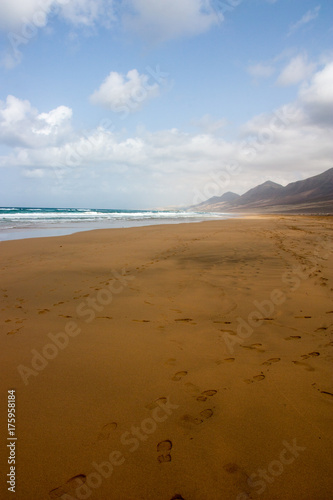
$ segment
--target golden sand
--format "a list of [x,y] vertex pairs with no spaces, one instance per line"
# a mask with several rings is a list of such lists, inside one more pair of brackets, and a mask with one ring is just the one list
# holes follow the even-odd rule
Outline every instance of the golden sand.
[[[85,232],[71,236],[1,242],[1,435],[1,499],[34,500],[60,499],[133,500],[235,500],[256,499],[331,500],[333,488],[332,363],[332,219],[323,217],[280,216]],[[16,390],[16,494],[9,492],[5,483],[9,471],[6,418],[8,389]]]

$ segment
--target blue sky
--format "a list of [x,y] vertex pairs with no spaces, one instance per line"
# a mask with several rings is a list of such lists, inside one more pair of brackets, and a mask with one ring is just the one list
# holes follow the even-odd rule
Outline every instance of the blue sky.
[[52,0],[2,0],[0,11],[0,205],[121,208],[148,208],[190,205],[230,190],[241,194],[250,188],[268,179],[284,184],[318,174],[332,166],[332,139],[333,69],[332,31],[333,5],[332,1],[292,0]]

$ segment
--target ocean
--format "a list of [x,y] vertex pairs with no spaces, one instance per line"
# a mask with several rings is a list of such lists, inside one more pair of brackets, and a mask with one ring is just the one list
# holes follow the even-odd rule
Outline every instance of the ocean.
[[206,220],[214,220],[225,219],[236,216],[232,214],[197,212],[146,210],[127,210],[84,208],[35,208],[13,207],[0,208],[0,241],[29,238],[64,235],[86,230],[113,228],[120,228],[161,224],[169,224],[189,222],[198,222]]

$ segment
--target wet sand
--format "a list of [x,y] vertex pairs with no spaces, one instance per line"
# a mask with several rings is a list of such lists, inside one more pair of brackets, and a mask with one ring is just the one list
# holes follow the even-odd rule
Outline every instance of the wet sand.
[[[1,483],[0,497],[21,500],[68,499],[125,500],[212,500],[231,499],[328,500],[332,498],[333,443],[332,322],[332,219],[328,217],[287,216],[267,216],[213,222],[93,231],[60,237],[1,242],[1,349]],[[7,491],[4,478],[9,473],[6,416],[7,390],[16,390],[16,494]]]

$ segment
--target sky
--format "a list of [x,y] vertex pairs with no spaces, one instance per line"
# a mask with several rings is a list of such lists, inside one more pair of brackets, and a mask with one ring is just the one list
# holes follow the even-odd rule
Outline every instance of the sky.
[[333,85],[333,2],[328,0],[16,0],[0,0],[0,206],[144,209],[190,206],[230,191],[241,194],[268,179],[285,185],[320,173],[332,167]]

